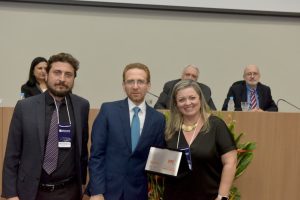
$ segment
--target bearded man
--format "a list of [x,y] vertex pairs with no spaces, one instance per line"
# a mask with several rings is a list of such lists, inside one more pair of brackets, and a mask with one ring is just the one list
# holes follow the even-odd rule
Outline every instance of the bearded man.
[[88,149],[87,151],[89,102],[82,98],[71,93],[79,65],[79,63],[72,55],[65,53],[60,53],[51,57],[48,61],[47,74],[46,80],[48,91],[38,95],[18,101],[15,107],[10,126],[3,169],[2,193],[2,197],[12,200],[80,200],[82,197],[82,185],[85,184],[87,171]]

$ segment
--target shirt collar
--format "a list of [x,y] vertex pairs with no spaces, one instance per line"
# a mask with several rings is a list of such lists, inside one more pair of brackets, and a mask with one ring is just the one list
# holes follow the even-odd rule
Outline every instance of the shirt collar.
[[[54,100],[52,96],[50,95],[48,90],[46,91],[45,92],[45,97],[46,105],[54,105]],[[64,98],[61,103],[64,104],[65,104],[65,98]],[[69,99],[67,95],[68,101]]]
[[133,111],[131,110],[135,107],[139,107],[142,113],[146,111],[146,105],[145,100],[140,104],[138,106],[136,105],[128,98],[128,101],[129,111]]
[[248,91],[252,91],[252,90],[256,91],[257,87],[257,85],[255,88],[251,88],[246,82],[246,86]]

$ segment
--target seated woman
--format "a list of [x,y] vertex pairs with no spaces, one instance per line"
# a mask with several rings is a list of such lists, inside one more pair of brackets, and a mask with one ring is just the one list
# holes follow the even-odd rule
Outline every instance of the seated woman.
[[47,87],[45,79],[46,77],[47,60],[45,58],[41,57],[37,57],[32,61],[29,73],[29,78],[27,82],[21,87],[21,93],[23,93],[25,98],[39,94],[47,90]]
[[177,83],[174,88],[171,99],[170,110],[170,117],[166,132],[166,143],[168,148],[185,150],[190,168],[190,172],[186,175],[181,177],[167,177],[165,180],[165,185],[164,200],[181,200],[185,199],[200,200],[223,200],[228,199],[231,186],[235,175],[237,160],[237,153],[234,139],[224,121],[218,117],[211,114],[204,98],[201,90],[196,82],[189,80],[184,80]]

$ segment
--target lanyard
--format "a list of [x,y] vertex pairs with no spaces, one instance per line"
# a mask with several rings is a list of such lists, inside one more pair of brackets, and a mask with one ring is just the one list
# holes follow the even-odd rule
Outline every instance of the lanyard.
[[[65,99],[67,111],[69,123],[71,126],[71,122],[68,106],[67,99],[65,96]],[[54,102],[57,112],[56,115],[57,113],[58,124],[60,124],[59,114],[59,110],[57,106],[56,100],[53,98]]]

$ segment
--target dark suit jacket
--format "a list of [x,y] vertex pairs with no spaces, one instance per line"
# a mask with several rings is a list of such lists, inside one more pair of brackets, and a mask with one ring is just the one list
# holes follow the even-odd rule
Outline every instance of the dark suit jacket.
[[[163,90],[160,95],[155,105],[154,106],[155,109],[170,109],[170,103],[173,87],[182,79],[177,79],[168,82],[164,84]],[[201,89],[205,99],[207,103],[212,110],[216,110],[216,108],[213,101],[211,97],[211,91],[209,87],[204,84],[198,82],[199,85]]]
[[[231,96],[234,98],[235,108],[236,111],[241,111],[241,102],[247,102],[247,91],[246,82],[244,81],[238,81],[233,84],[230,88],[228,92],[227,97],[224,102],[222,109],[223,110],[227,110],[228,101]],[[259,102],[259,108],[265,111],[278,111],[278,108],[271,96],[271,91],[270,87],[267,86],[260,83],[258,83],[257,87],[257,91]]]
[[21,92],[24,93],[25,98],[37,95],[42,93],[40,89],[35,85],[33,86],[29,86],[27,83],[21,86]]
[[133,153],[131,149],[131,134],[129,108],[127,99],[124,100],[102,104],[100,111],[94,122],[92,130],[92,139],[91,154],[89,164],[89,170],[90,180],[88,185],[87,192],[90,195],[104,194],[105,200],[119,200],[120,198],[124,200],[147,200],[147,177],[145,171],[145,167],[150,147],[153,146],[164,146],[164,138],[165,120],[163,115],[147,105],[144,126],[137,147]]
[[[40,178],[42,170],[42,165],[44,157],[45,141],[45,93],[19,101],[18,102],[15,107],[10,127],[3,167],[2,196],[6,198],[17,196],[22,200],[34,200],[37,193]],[[80,184],[86,182],[88,153],[87,147],[88,135],[88,123],[89,105],[88,101],[78,96],[70,94],[70,97],[73,107],[75,123],[76,140],[76,156],[75,161],[76,171],[78,175],[77,179]]]

